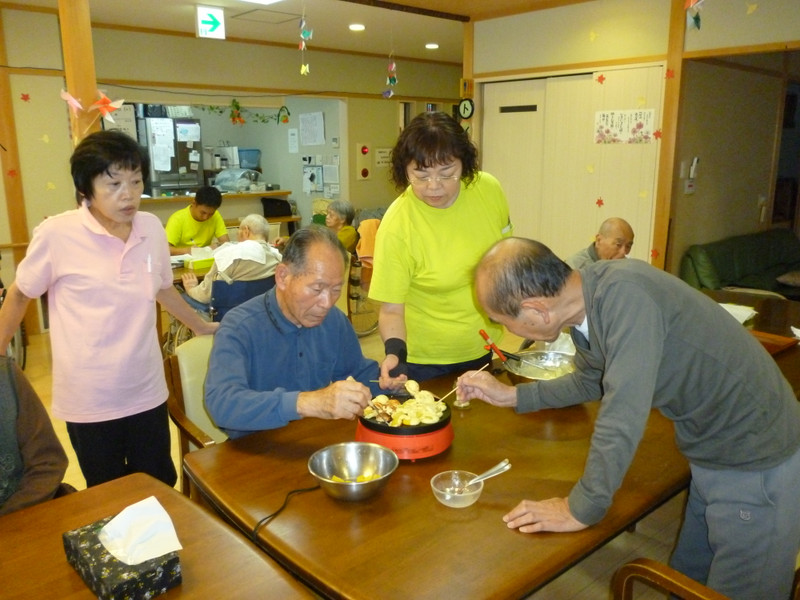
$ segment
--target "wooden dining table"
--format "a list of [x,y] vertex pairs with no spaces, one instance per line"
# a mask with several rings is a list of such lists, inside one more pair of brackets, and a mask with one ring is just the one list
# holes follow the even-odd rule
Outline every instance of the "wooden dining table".
[[183,549],[178,551],[182,573],[182,583],[158,597],[167,600],[181,598],[276,598],[287,599],[316,598],[314,594],[238,533],[180,493],[149,476],[139,473],[8,514],[0,518],[0,595],[4,600],[37,598],[86,599],[96,598],[77,572],[67,561],[62,540],[63,533],[118,513],[127,506],[154,495],[170,516]]
[[[474,400],[468,409],[451,408],[454,441],[442,454],[413,461],[404,460],[377,496],[356,503],[333,499],[320,489],[294,494],[290,492],[315,486],[306,464],[312,453],[326,445],[355,440],[355,422],[302,419],[279,429],[260,432],[185,455],[185,470],[202,499],[242,532],[250,535],[259,520],[287,506],[259,529],[253,538],[269,555],[324,597],[356,599],[486,599],[521,598],[546,584],[687,487],[689,480],[689,466],[675,446],[672,423],[654,410],[630,468],[607,516],[599,523],[580,532],[527,534],[508,528],[501,517],[523,500],[566,496],[583,472],[599,402],[521,415]],[[430,487],[431,476],[451,468],[480,472],[509,457],[512,470],[487,481],[478,503],[464,509],[449,508],[436,502]],[[452,388],[455,379],[446,376],[422,385],[440,397]]]
[[[757,313],[752,319],[745,322],[744,326],[752,331],[772,353],[775,360],[794,391],[796,396],[800,399],[800,347],[790,327],[800,327],[800,302],[773,296],[739,291],[719,290],[703,290],[704,293],[719,303],[728,303],[753,308]],[[780,336],[781,340],[769,336]],[[759,333],[769,334],[761,337]]]

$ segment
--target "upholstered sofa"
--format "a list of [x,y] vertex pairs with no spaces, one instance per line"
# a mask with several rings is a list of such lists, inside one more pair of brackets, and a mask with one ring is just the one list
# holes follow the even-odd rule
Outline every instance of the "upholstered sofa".
[[794,299],[800,299],[800,240],[790,229],[774,229],[755,233],[735,236],[713,242],[691,246],[682,257],[679,277],[694,287],[699,288],[720,289],[728,287],[738,287],[772,291]]

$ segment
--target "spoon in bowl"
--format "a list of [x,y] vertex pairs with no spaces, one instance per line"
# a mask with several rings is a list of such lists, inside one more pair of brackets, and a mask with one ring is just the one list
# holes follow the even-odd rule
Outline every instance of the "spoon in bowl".
[[483,481],[487,479],[508,471],[511,467],[509,459],[504,459],[504,460],[480,474],[474,477],[464,485],[458,488],[458,493],[462,492],[472,484]]

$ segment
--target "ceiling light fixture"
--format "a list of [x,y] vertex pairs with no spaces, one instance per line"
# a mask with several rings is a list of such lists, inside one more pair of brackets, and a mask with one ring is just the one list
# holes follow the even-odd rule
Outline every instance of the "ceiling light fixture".
[[439,45],[436,43],[427,43],[425,46],[425,48],[430,50],[434,50],[439,48]]
[[352,31],[356,32],[360,32],[365,30],[365,25],[358,23],[354,23],[349,25],[349,29]]
[[280,0],[243,0],[241,1],[252,3],[263,5],[268,5],[276,3],[282,1]]

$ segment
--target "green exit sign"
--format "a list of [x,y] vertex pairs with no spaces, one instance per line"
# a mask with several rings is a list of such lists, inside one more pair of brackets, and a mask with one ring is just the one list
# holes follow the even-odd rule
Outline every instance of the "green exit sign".
[[197,37],[204,38],[225,39],[224,9],[223,8],[202,6],[197,5],[196,26]]

